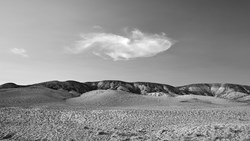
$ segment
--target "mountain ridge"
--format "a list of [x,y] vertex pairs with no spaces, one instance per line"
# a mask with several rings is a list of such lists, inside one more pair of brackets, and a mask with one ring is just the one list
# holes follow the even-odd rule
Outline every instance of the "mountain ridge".
[[196,95],[210,96],[228,99],[236,100],[250,95],[250,86],[246,85],[235,84],[227,83],[199,83],[180,86],[175,87],[175,86],[164,84],[148,82],[128,82],[117,80],[107,80],[88,82],[80,82],[72,80],[64,81],[59,81],[55,80],[53,81],[49,81],[28,85],[18,85],[14,83],[7,83],[0,85],[0,89],[14,88],[27,87],[36,86],[40,86],[56,90],[65,90],[69,92],[75,92],[81,94],[91,91],[96,90],[113,90],[124,91],[136,94],[143,95],[149,95],[153,93],[157,96],[158,94],[162,96],[171,94],[174,95],[187,95],[191,94]]

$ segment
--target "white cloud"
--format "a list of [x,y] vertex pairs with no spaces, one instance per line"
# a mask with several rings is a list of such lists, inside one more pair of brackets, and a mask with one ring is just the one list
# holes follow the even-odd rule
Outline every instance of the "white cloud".
[[102,26],[96,25],[92,27],[95,29],[104,29],[101,27]]
[[110,33],[92,33],[82,34],[81,36],[81,40],[77,42],[75,46],[66,49],[72,53],[77,54],[87,51],[92,51],[92,53],[98,56],[105,58],[110,58],[116,61],[117,60],[128,60],[133,58],[144,57],[150,57],[155,55],[161,52],[163,52],[170,48],[173,44],[173,42],[170,38],[166,37],[164,33],[160,35],[158,34],[152,34],[144,33],[139,30],[136,29],[130,32],[129,32],[127,36],[123,36],[117,35]]
[[12,48],[10,51],[14,54],[19,55],[26,58],[27,56],[28,58],[27,51],[25,49],[21,48]]

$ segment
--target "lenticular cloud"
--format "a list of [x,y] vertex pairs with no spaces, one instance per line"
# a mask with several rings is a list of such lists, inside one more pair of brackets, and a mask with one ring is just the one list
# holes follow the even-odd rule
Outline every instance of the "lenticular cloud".
[[110,33],[92,33],[82,34],[81,36],[81,40],[77,42],[76,46],[72,48],[68,48],[69,51],[76,54],[81,53],[87,51],[91,51],[94,53],[93,54],[97,55],[106,59],[112,59],[116,61],[119,60],[127,60],[135,58],[144,57],[150,57],[155,55],[161,52],[165,51],[171,47],[173,43],[171,39],[167,37],[166,37],[164,33],[160,35],[158,34],[153,34],[143,33],[139,30],[132,30],[127,36],[123,36],[117,35]]

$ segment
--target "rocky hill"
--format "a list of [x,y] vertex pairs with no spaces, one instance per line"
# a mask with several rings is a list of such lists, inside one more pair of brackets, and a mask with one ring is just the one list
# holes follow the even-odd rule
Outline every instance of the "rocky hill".
[[14,83],[4,83],[6,84],[0,85],[0,89],[11,88],[16,88],[23,87]]
[[36,84],[30,85],[28,86],[41,86],[57,90],[59,90],[74,91],[81,94],[89,91],[94,90],[87,84],[75,81],[69,80],[71,81],[60,82],[62,81],[52,81],[44,82]]
[[125,91],[137,94],[147,95],[147,93],[158,92],[170,93],[170,94],[174,93],[175,94],[181,94],[181,91],[177,90],[179,89],[172,86],[164,84],[153,83],[145,82],[128,82],[120,81],[108,80],[104,80],[106,81],[88,82],[84,83],[90,86],[92,90],[97,90],[102,89],[106,90],[107,89],[116,90]]
[[124,91],[136,94],[145,95],[163,96],[166,95],[185,95],[192,94],[197,95],[210,96],[237,100],[250,95],[250,86],[234,84],[226,84],[214,83],[210,84],[206,83],[194,84],[176,87],[169,85],[156,83],[144,82],[127,82],[115,80],[106,80],[102,81],[88,82],[83,83],[75,81],[63,81],[65,82],[57,81],[51,81],[40,83],[30,85],[22,86],[12,83],[7,83],[0,86],[0,89],[12,88],[25,87],[36,86],[40,86],[56,90],[64,90],[73,93],[79,93],[79,95],[94,90],[115,90]]
[[204,95],[208,96],[212,96],[229,99],[236,99],[241,98],[245,96],[250,95],[250,86],[234,84],[229,84],[225,83],[225,84],[218,83],[208,84],[205,83],[201,84],[193,84],[177,87],[179,90],[186,94]]

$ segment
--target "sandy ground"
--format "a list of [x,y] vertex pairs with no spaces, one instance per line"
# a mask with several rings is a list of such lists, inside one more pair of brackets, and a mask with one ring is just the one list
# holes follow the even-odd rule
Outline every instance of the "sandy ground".
[[39,88],[33,89],[24,89],[0,90],[0,100],[2,108],[0,108],[0,140],[39,140],[43,141],[48,140],[64,140],[68,141],[81,140],[169,140],[184,140],[188,141],[193,140],[197,141],[204,140],[239,140],[246,141],[250,140],[250,108],[247,103],[235,102],[223,99],[212,97],[194,95],[157,97],[137,95],[124,92],[108,90],[99,90],[86,93],[78,97],[73,97],[65,92]]

